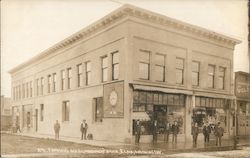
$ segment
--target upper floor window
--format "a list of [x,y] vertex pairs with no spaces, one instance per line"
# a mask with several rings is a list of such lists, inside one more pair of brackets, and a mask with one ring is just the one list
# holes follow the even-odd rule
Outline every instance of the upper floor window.
[[52,84],[52,91],[55,92],[56,90],[56,73],[53,73],[53,76],[52,81],[53,79]]
[[108,79],[108,57],[106,56],[102,57],[101,57],[102,71],[102,82],[106,82]]
[[180,58],[176,58],[176,83],[179,84],[183,84],[184,82],[184,59]]
[[21,85],[19,85],[18,88],[18,98],[21,99]]
[[51,75],[48,75],[48,93],[52,92],[51,91],[52,79]]
[[26,90],[26,98],[30,97],[29,96],[29,89],[30,91],[29,86],[29,82],[27,82],[26,85],[25,89],[26,88],[25,92]]
[[214,88],[214,86],[215,82],[214,84],[215,78],[215,65],[208,65],[208,85],[206,85],[210,88]]
[[86,71],[85,70],[86,73],[86,85],[89,85],[91,81],[91,62],[89,61],[85,63],[86,67],[85,65]]
[[82,64],[78,64],[80,65],[77,65],[77,86],[80,87],[83,85],[83,69]]
[[68,87],[66,88],[70,89],[72,84],[71,81],[72,83],[72,69],[70,68],[68,68],[67,71],[68,85]]
[[149,80],[150,78],[150,51],[142,50],[140,50],[139,59],[139,76],[142,80],[143,79]]
[[225,74],[226,68],[222,67],[219,67],[218,82],[218,88],[221,89],[225,89]]
[[36,95],[39,96],[39,90],[40,84],[39,79],[36,79]]
[[65,74],[65,70],[62,70],[61,73],[61,90],[65,90],[65,86],[66,82],[65,81],[66,75]]
[[164,82],[165,80],[165,62],[166,58],[165,60],[165,55],[160,54],[156,54],[155,57],[156,64],[155,65],[155,79],[158,81]]
[[12,95],[14,101],[15,99],[15,87],[13,87],[12,90]]
[[25,84],[22,84],[22,98],[25,98]]
[[40,94],[43,95],[44,87],[44,78],[42,76],[41,81],[41,90]]
[[62,121],[69,121],[69,117],[71,116],[69,116],[70,112],[69,109],[70,111],[70,106],[69,101],[63,101],[62,108]]
[[33,95],[33,83],[34,82],[30,81],[30,97],[34,96]]
[[113,53],[112,54],[112,80],[117,80],[119,77],[119,53],[117,52]]
[[192,85],[197,86],[199,86],[199,77],[200,67],[200,63],[195,61],[193,61],[192,64]]

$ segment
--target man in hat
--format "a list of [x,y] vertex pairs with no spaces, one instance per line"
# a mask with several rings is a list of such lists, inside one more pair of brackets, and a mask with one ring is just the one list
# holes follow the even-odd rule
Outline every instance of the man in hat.
[[141,128],[140,121],[138,120],[136,121],[135,130],[135,143],[138,144],[139,144],[141,132]]
[[224,131],[224,130],[221,126],[219,121],[216,127],[215,125],[215,132],[216,140],[216,144],[217,146],[221,146],[221,139],[223,135]]
[[193,137],[193,144],[196,148],[197,143],[197,139],[199,132],[198,123],[196,122],[192,127],[192,133],[191,133]]
[[59,137],[60,125],[57,119],[55,124],[54,124],[55,138],[57,140],[59,140]]
[[209,139],[211,131],[211,127],[209,126],[207,122],[204,124],[203,130],[204,140],[205,145],[207,143],[209,143]]
[[86,136],[88,125],[86,122],[86,120],[83,120],[81,124],[80,130],[81,132],[81,140],[83,140],[83,135],[85,140],[86,140]]
[[177,122],[176,120],[172,126],[172,131],[173,135],[172,139],[172,143],[177,143],[177,135],[179,132],[179,127]]
[[153,143],[154,145],[157,141],[158,125],[158,124],[157,120],[154,120],[153,127]]
[[165,122],[164,135],[164,142],[168,142],[169,140],[169,135],[171,131],[171,124],[167,121]]

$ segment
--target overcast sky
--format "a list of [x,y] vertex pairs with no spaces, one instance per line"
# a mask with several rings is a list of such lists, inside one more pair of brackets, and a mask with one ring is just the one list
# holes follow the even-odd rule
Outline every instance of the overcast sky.
[[10,75],[6,72],[53,45],[74,33],[87,26],[114,10],[127,3],[165,15],[191,24],[200,26],[231,37],[241,40],[243,42],[236,46],[234,57],[234,71],[242,71],[249,72],[249,63],[247,40],[248,30],[247,25],[248,21],[247,0],[157,0],[72,0],[2,0],[1,3],[1,95],[10,96],[11,92]]

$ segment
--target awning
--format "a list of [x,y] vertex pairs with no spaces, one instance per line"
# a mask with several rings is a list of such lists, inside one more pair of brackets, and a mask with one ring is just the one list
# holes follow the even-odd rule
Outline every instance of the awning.
[[133,112],[132,115],[132,119],[137,120],[145,120],[146,121],[150,120],[150,119],[149,115],[145,112]]
[[201,92],[194,92],[194,95],[196,96],[207,97],[212,98],[227,99],[231,99],[229,100],[235,99],[235,96],[231,95],[226,95],[217,93],[213,93]]
[[159,92],[168,93],[181,94],[192,95],[193,93],[194,92],[186,90],[174,89],[160,87],[150,86],[143,85],[139,85],[133,84],[134,91],[135,90],[141,90],[146,91]]

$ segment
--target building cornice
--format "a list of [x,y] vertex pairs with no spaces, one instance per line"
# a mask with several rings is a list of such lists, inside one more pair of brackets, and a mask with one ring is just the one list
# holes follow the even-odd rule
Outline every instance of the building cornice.
[[67,38],[56,44],[34,57],[9,71],[11,74],[42,58],[43,58],[52,53],[62,49],[75,43],[92,35],[101,30],[126,17],[134,17],[153,23],[165,26],[169,28],[170,27],[174,29],[179,30],[182,32],[187,33],[198,36],[202,38],[223,44],[232,46],[233,48],[237,44],[241,43],[241,41],[206,29],[173,19],[163,15],[159,14],[143,9],[130,5],[126,4],[116,10],[105,16],[96,22],[89,26],[83,29]]

